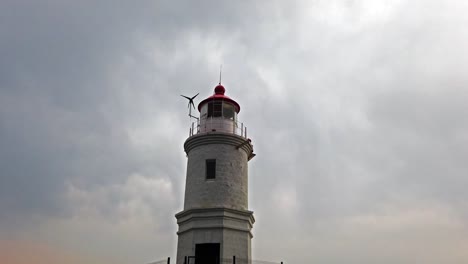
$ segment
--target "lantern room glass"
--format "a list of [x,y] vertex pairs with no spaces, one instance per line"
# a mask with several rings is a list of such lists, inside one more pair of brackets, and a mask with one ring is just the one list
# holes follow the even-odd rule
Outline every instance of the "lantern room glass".
[[200,119],[213,118],[217,118],[222,117],[229,120],[236,121],[237,119],[237,113],[234,105],[228,102],[224,101],[213,101],[205,104],[201,109],[200,115]]
[[235,105],[229,102],[220,100],[213,100],[203,105],[200,112],[200,132],[210,132],[215,131],[232,133],[236,133],[237,125],[237,114],[236,110]]

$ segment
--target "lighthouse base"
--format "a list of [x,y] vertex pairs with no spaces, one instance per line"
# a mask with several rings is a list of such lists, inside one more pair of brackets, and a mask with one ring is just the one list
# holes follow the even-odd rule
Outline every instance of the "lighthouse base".
[[185,257],[194,258],[205,263],[220,263],[223,258],[230,259],[234,256],[238,259],[243,259],[247,260],[251,259],[251,243],[252,235],[251,230],[255,221],[252,211],[239,210],[224,208],[198,208],[194,209],[189,209],[176,214],[177,222],[179,226],[178,236],[177,259],[177,264],[184,264]]

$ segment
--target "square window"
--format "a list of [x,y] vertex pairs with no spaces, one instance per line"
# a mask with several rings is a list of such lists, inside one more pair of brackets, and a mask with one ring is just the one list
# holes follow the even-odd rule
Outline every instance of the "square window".
[[208,109],[207,113],[208,115],[206,116],[211,117],[213,116],[213,102],[209,102],[208,105]]
[[215,179],[216,177],[216,160],[214,159],[208,159],[210,160],[206,160],[206,179]]

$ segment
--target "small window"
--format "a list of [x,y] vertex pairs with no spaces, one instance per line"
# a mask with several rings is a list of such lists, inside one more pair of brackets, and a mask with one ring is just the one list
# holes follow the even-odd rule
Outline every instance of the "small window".
[[207,115],[208,117],[212,117],[213,115],[213,102],[209,102],[208,104]]
[[220,101],[216,101],[212,104],[214,104],[213,115],[215,117],[221,117],[222,115],[222,102]]
[[214,159],[208,159],[210,160],[206,160],[206,179],[215,179],[216,175],[216,160]]
[[222,117],[222,103],[223,102],[219,101],[208,102],[208,111],[207,116],[210,117]]
[[208,109],[208,105],[206,104],[201,108],[200,117],[201,119],[205,119],[207,116]]
[[232,120],[234,120],[235,113],[234,106],[230,104],[226,103],[224,103],[223,106],[223,114],[224,118]]

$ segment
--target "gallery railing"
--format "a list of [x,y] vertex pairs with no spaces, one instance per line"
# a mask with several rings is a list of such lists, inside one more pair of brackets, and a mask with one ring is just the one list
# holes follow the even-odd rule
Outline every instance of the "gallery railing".
[[168,259],[163,259],[161,260],[149,263],[147,264],[170,264],[170,257],[166,258]]
[[198,134],[214,132],[218,132],[231,133],[242,137],[247,138],[247,127],[243,123],[236,120],[233,120],[221,117],[209,117],[205,118],[195,121],[197,122],[192,122],[191,126],[189,130],[189,137]]
[[283,264],[283,262],[278,262],[259,260],[249,259],[237,258],[234,256],[231,258],[225,258],[221,259],[220,264]]
[[206,262],[220,264],[285,264],[282,262],[278,262],[259,260],[249,259],[237,258],[234,256],[230,258],[214,259],[205,258],[197,260],[198,259],[194,256],[187,256],[186,258],[185,256],[183,263],[186,264],[208,264],[203,262]]
[[[262,260],[246,259],[241,258],[237,258],[234,256],[231,258],[223,258],[214,262],[221,264],[285,264],[282,262],[266,261]],[[187,256],[186,258],[185,256],[183,263],[186,264],[206,264],[204,263],[197,263],[197,258],[194,256]],[[164,259],[159,261],[148,263],[149,264],[170,264],[171,260],[169,256],[167,259]]]

